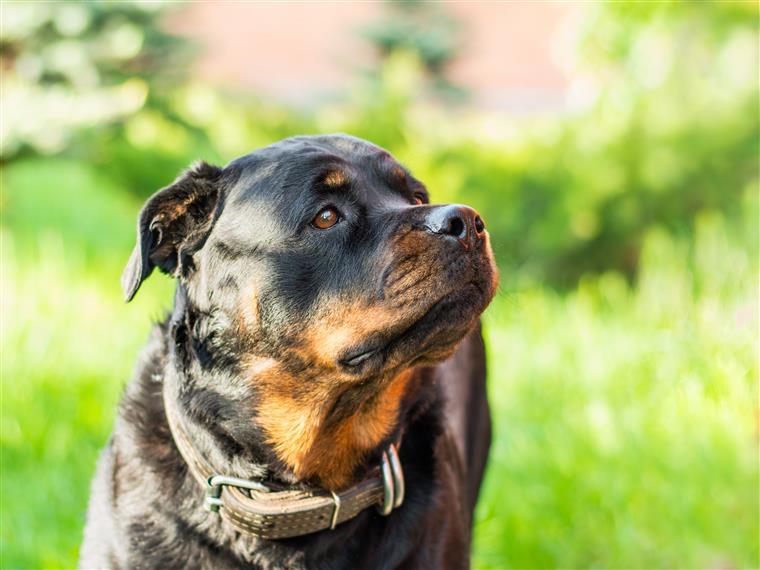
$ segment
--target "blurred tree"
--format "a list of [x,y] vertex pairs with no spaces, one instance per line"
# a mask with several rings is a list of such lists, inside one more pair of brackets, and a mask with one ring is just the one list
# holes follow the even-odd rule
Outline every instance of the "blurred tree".
[[401,0],[385,2],[386,14],[377,21],[361,30],[361,35],[375,46],[383,62],[399,52],[410,52],[418,58],[427,76],[431,81],[431,86],[434,93],[453,101],[462,101],[466,96],[466,91],[461,87],[451,82],[446,76],[446,67],[456,56],[462,45],[461,24],[445,11],[445,5],[419,0]]
[[[686,237],[694,233],[694,221],[701,212],[718,210],[737,220],[745,208],[757,206],[760,146],[758,5],[745,2],[619,2],[594,4],[588,13],[579,46],[579,61],[573,75],[582,87],[584,103],[569,117],[539,120],[521,126],[520,137],[509,139],[509,124],[502,126],[503,136],[462,138],[431,156],[427,175],[443,185],[454,185],[456,195],[486,211],[496,252],[519,279],[548,281],[556,285],[573,286],[584,273],[617,270],[632,278],[637,272],[644,235],[655,226]],[[428,130],[438,124],[429,120]]]
[[0,30],[0,66],[5,84],[0,103],[6,111],[0,134],[3,161],[27,152],[52,153],[68,147],[76,130],[98,124],[109,124],[142,108],[153,108],[168,116],[172,115],[165,98],[166,91],[182,82],[190,52],[186,42],[165,32],[158,24],[169,5],[158,3],[64,2],[18,2],[2,4],[2,26]]
[[736,220],[747,203],[743,195],[758,192],[760,126],[758,60],[758,3],[707,1],[702,2],[601,3],[590,12],[579,46],[580,72],[592,77],[593,106],[583,125],[571,121],[567,136],[574,149],[574,165],[567,164],[569,172],[577,174],[568,186],[577,199],[572,199],[567,218],[575,245],[557,267],[574,279],[579,275],[571,269],[579,263],[586,270],[616,267],[631,275],[637,267],[644,233],[653,226],[661,226],[677,233],[693,234],[693,222],[701,211],[720,209]]

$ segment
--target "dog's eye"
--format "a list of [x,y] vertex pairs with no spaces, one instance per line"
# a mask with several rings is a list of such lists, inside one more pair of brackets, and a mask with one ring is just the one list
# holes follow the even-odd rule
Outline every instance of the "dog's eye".
[[334,207],[325,207],[318,213],[312,222],[313,226],[319,229],[327,229],[335,225],[340,219],[340,214]]
[[416,205],[421,205],[426,203],[425,197],[424,195],[420,193],[416,193],[414,196],[414,201]]

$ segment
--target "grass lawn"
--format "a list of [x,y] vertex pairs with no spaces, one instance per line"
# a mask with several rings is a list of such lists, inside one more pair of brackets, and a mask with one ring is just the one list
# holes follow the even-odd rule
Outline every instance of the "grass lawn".
[[[753,568],[758,566],[758,352],[757,259],[717,214],[700,219],[695,241],[683,244],[655,231],[647,238],[641,277],[634,288],[614,273],[584,280],[575,291],[562,295],[540,288],[500,294],[486,315],[495,439],[477,517],[474,556],[475,568]],[[2,303],[2,561],[2,568],[73,567],[76,563],[91,478],[97,454],[110,433],[115,406],[151,324],[170,303],[172,284],[167,278],[150,278],[132,305],[123,304],[117,278],[129,252],[137,203],[121,194],[93,190],[103,182],[72,165],[61,164],[55,172],[21,166],[7,175],[9,207],[3,230]],[[55,183],[68,203],[89,204],[86,217],[70,211],[52,196],[41,214],[34,206],[44,197],[33,190]]]

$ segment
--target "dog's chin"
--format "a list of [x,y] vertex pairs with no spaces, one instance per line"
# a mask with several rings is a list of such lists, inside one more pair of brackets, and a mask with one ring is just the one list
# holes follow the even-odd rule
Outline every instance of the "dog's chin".
[[493,296],[492,283],[473,279],[442,296],[428,301],[420,316],[400,330],[389,332],[380,331],[354,348],[346,352],[340,360],[341,366],[345,372],[361,377],[373,376],[396,372],[410,366],[431,364],[446,358],[451,354],[458,344],[472,329]]

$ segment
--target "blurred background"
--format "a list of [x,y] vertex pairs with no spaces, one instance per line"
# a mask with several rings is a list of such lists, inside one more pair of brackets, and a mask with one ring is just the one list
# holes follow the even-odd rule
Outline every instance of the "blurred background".
[[163,276],[149,279],[132,305],[123,305],[118,277],[133,245],[136,215],[143,201],[196,158],[220,164],[289,135],[340,131],[363,137],[389,149],[428,185],[435,202],[465,202],[479,209],[488,223],[502,275],[501,292],[485,316],[495,439],[475,525],[474,568],[757,568],[759,561],[758,253],[759,61],[757,2],[705,0],[698,2],[519,3],[134,3],[4,2],[0,27],[2,216],[1,566],[9,568],[74,567],[96,458],[111,430],[115,407],[150,327],[170,305],[173,283]]

